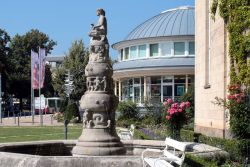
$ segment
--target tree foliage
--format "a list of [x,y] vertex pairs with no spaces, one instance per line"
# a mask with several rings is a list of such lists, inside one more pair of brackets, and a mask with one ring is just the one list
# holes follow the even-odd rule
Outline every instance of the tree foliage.
[[10,50],[8,46],[8,45],[10,41],[11,40],[9,35],[8,34],[5,30],[0,29],[0,61],[1,67],[0,71],[2,75],[2,79],[3,91],[5,91],[6,79],[6,75],[7,77],[6,73],[5,68],[4,68],[7,63],[6,62],[7,59],[9,55],[9,50]]
[[84,74],[86,64],[87,66],[89,53],[87,49],[85,48],[82,40],[77,40],[73,42],[68,54],[67,54],[61,67],[59,68],[55,71],[55,75],[53,79],[53,85],[59,96],[65,96],[64,90],[65,78],[66,71],[69,70],[73,77],[74,90],[71,95],[70,98],[75,101],[79,100],[86,90],[86,86],[85,82],[86,78]]
[[15,97],[19,98],[21,101],[23,97],[24,98],[25,98],[30,96],[31,78],[31,50],[38,51],[38,47],[44,48],[46,49],[46,53],[50,53],[53,48],[56,44],[56,42],[55,42],[49,38],[49,36],[37,30],[32,29],[32,30],[23,35],[18,35],[18,34],[13,37],[10,44],[10,52],[8,57],[6,61],[6,67],[8,74],[8,92],[15,95]]

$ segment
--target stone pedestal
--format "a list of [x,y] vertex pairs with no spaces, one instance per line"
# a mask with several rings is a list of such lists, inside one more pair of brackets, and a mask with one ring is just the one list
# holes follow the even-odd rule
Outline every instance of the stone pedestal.
[[[118,102],[118,98],[114,95],[113,88],[113,83],[112,76],[113,72],[112,68],[110,64],[109,55],[109,45],[108,41],[106,37],[106,30],[101,31],[93,28],[89,35],[91,37],[90,42],[90,52],[89,61],[85,69],[86,81],[87,86],[87,90],[81,99],[80,103],[80,107],[84,110],[83,119],[83,129],[82,134],[79,138],[77,143],[75,147],[73,148],[72,153],[74,156],[95,155],[114,155],[125,154],[125,149],[120,141],[120,139],[117,135],[115,127],[115,111],[117,107]],[[100,17],[101,19],[105,19],[101,21],[101,23],[106,22],[106,18]]]

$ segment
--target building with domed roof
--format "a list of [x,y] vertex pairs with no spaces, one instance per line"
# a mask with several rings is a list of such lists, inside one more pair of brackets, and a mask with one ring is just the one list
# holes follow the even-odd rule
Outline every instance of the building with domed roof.
[[167,10],[147,20],[136,27],[129,33],[125,39],[112,45],[113,48],[119,52],[118,61],[113,66],[114,73],[113,78],[115,82],[115,93],[119,98],[120,101],[127,100],[131,100],[142,105],[147,98],[155,102],[163,101],[166,98],[171,98],[176,99],[185,93],[194,83],[195,34],[195,14],[194,7],[188,7],[186,6],[173,9]]

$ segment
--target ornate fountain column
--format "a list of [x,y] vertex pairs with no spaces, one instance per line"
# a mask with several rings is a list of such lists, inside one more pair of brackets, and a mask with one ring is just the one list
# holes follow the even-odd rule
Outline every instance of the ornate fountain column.
[[109,60],[109,44],[107,38],[107,23],[104,10],[99,8],[97,11],[97,16],[99,16],[99,20],[97,25],[92,25],[92,29],[89,34],[90,38],[90,46],[89,48],[90,52],[89,61],[85,69],[85,74],[87,78],[87,90],[81,99],[80,103],[80,107],[85,110],[83,117],[83,128],[81,136],[80,136],[76,145],[72,151],[73,156],[96,155],[117,155],[126,153],[125,149],[120,141],[120,139],[117,135],[115,127],[115,111],[117,107],[118,102],[118,98],[114,95],[113,82],[112,78],[113,70]]

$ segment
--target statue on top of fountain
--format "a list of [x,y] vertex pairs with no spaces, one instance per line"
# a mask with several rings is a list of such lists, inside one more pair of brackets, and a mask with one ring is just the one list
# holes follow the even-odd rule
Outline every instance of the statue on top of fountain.
[[107,21],[105,15],[105,11],[102,9],[97,9],[97,16],[99,16],[99,19],[97,24],[96,25],[92,24],[91,23],[92,28],[89,34],[90,37],[92,42],[97,41],[108,43],[107,40]]

